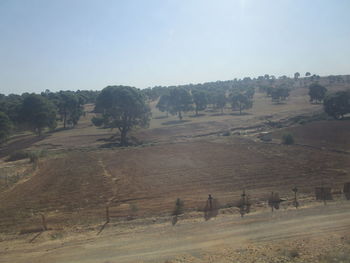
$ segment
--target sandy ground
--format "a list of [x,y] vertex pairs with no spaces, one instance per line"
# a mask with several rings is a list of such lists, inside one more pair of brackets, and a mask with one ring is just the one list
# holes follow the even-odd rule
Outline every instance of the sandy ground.
[[[350,219],[350,202],[343,201],[335,203],[330,203],[326,206],[320,205],[307,208],[280,210],[272,213],[267,209],[261,212],[248,215],[243,219],[236,215],[222,214],[208,221],[198,218],[181,220],[174,226],[169,222],[123,228],[122,226],[117,224],[106,227],[98,237],[95,230],[74,235],[71,233],[57,239],[39,238],[31,243],[27,242],[35,235],[28,235],[27,239],[0,242],[0,262],[22,263],[59,262],[69,263],[86,262],[120,263],[125,262],[290,262],[320,262],[320,257],[330,250],[342,249],[350,245]],[[321,241],[321,245],[317,243]]]

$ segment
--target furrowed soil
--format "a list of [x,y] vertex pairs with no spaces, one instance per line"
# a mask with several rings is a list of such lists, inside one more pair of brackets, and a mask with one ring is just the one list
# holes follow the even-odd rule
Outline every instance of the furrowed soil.
[[[342,194],[343,184],[350,181],[350,120],[335,121],[329,120],[322,115],[322,106],[309,104],[306,89],[296,89],[286,104],[274,105],[262,94],[255,94],[254,108],[241,115],[226,109],[224,114],[208,111],[197,117],[187,114],[181,123],[174,117],[165,118],[164,114],[153,108],[153,118],[149,129],[134,130],[132,134],[134,146],[124,148],[116,147],[115,130],[95,128],[91,123],[93,105],[87,105],[85,115],[76,127],[47,134],[40,138],[27,134],[15,136],[0,151],[0,262],[284,262],[330,262],[326,255],[348,257],[350,246],[349,204]],[[34,151],[44,150],[46,155],[33,165],[26,160],[5,162],[6,157],[18,150]],[[203,217],[203,210],[209,193],[218,203],[220,209],[218,217],[205,221]],[[334,200],[324,206],[314,198],[315,187],[331,186]],[[252,204],[251,213],[240,219],[236,206],[244,188]],[[177,225],[171,226],[171,217],[177,197],[184,201],[185,214],[179,217]],[[280,210],[271,213],[266,201],[272,192],[277,192],[283,200]],[[298,186],[298,196],[301,208],[297,210],[293,209],[293,194],[291,188]],[[296,142],[292,145],[283,145],[280,140],[285,133],[292,134]],[[49,231],[41,232],[41,215],[45,216]],[[263,142],[258,137],[263,133],[271,134],[272,141]],[[104,227],[107,206],[112,221]]]

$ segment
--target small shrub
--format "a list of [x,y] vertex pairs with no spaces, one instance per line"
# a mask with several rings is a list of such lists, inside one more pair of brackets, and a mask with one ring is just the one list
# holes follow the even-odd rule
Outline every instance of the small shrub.
[[95,126],[100,127],[104,124],[104,119],[99,117],[93,117],[91,121],[92,121],[92,122]]
[[294,144],[294,139],[292,135],[292,134],[287,133],[289,134],[284,134],[282,137],[282,143],[286,145],[289,145]]
[[173,215],[178,215],[183,214],[184,204],[184,202],[179,198],[177,198],[175,205],[174,212],[173,210]]

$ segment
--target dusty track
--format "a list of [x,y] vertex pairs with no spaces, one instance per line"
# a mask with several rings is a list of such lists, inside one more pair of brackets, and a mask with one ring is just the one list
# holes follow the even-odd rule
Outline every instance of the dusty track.
[[164,224],[155,224],[145,227],[122,230],[117,226],[106,229],[101,236],[95,237],[94,233],[86,234],[80,238],[45,242],[34,244],[22,243],[20,249],[13,247],[9,248],[11,242],[1,242],[0,261],[17,263],[64,262],[110,262],[164,262],[180,255],[188,255],[200,259],[204,253],[220,254],[222,248],[238,249],[253,244],[289,239],[304,238],[336,233],[344,233],[350,229],[350,223],[348,219],[350,215],[350,204],[344,201],[343,203],[331,204],[325,207],[321,206],[296,210],[290,210],[278,211],[272,214],[268,211],[247,216],[244,220],[235,215],[222,215],[215,219],[206,222],[198,219],[181,221],[173,228],[170,223]]

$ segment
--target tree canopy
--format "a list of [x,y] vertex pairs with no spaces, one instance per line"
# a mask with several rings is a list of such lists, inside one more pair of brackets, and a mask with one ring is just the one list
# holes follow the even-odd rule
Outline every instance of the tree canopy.
[[100,113],[103,119],[103,123],[105,126],[118,129],[120,133],[120,144],[123,146],[127,145],[127,135],[134,126],[147,127],[149,124],[151,114],[149,106],[147,105],[145,96],[137,88],[126,86],[108,86],[102,90],[96,101],[95,112]]
[[174,88],[170,90],[170,106],[170,113],[174,115],[178,115],[179,119],[182,120],[182,112],[186,112],[191,110],[193,109],[192,105],[193,103],[191,95],[186,89],[182,88]]
[[56,110],[53,104],[47,99],[40,95],[34,94],[30,94],[24,98],[23,103],[20,109],[20,120],[24,122],[29,129],[36,133],[40,136],[44,128],[54,129],[56,126]]
[[348,91],[341,91],[330,94],[326,96],[323,103],[324,105],[324,109],[327,114],[337,119],[341,119],[343,118],[345,114],[350,113],[350,90],[346,90]]
[[192,93],[193,99],[194,105],[195,103],[195,108],[196,116],[198,116],[198,112],[206,109],[208,102],[207,96],[206,92],[197,90],[194,90]]
[[9,135],[11,131],[12,127],[12,126],[11,122],[9,118],[5,113],[1,112],[0,113],[0,144],[4,142]]
[[317,102],[322,102],[325,97],[327,90],[325,87],[317,83],[314,83],[309,86],[309,93],[308,93],[310,97],[310,102],[314,102],[319,103]]
[[241,92],[235,92],[231,94],[230,95],[230,99],[231,105],[233,110],[239,110],[241,116],[242,113],[242,110],[244,110],[252,108],[253,104],[253,100],[252,99],[249,95]]
[[168,113],[170,110],[170,96],[169,94],[166,94],[162,95],[159,99],[158,104],[157,102],[156,108],[157,108],[162,112],[166,112],[168,117]]
[[273,88],[270,90],[271,96],[273,102],[280,103],[282,101],[284,101],[289,97],[290,93],[290,89],[284,86],[280,86],[276,88]]
[[83,112],[82,105],[82,99],[78,99],[80,98],[74,94],[74,93],[66,91],[62,91],[58,93],[58,103],[57,101],[58,112],[63,122],[64,128],[66,128],[67,123],[73,126],[77,124],[79,119]]

